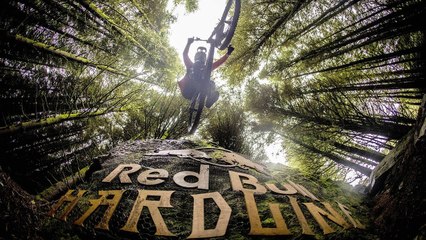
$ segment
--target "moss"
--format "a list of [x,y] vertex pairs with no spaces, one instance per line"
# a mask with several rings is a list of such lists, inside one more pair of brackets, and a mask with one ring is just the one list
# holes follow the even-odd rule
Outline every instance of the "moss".
[[223,157],[224,155],[222,151],[214,151],[211,155],[210,153],[210,157],[212,157],[212,158],[217,160],[218,159],[224,158]]
[[[70,232],[63,232],[64,236],[71,238],[76,231],[79,237],[90,238],[98,235],[99,231],[93,228],[100,221],[105,209],[96,211],[86,220],[84,228],[77,229],[70,227],[72,222],[88,209],[88,199],[97,199],[97,190],[120,189],[127,189],[110,222],[110,232],[104,232],[108,238],[115,239],[124,237],[142,239],[163,239],[164,237],[154,236],[155,227],[147,208],[143,210],[138,223],[139,234],[123,233],[120,229],[126,222],[129,213],[138,194],[137,189],[154,190],[174,190],[171,201],[172,208],[162,208],[160,211],[169,230],[176,235],[176,239],[184,239],[190,235],[192,226],[193,210],[193,201],[192,194],[198,194],[207,192],[196,189],[186,189],[178,186],[174,183],[172,175],[181,171],[199,171],[199,162],[175,157],[147,157],[140,154],[151,149],[172,149],[187,148],[189,144],[180,146],[168,141],[153,140],[152,142],[135,142],[124,145],[115,149],[110,159],[103,163],[103,168],[93,174],[92,181],[81,184],[79,188],[89,190],[76,208],[71,213],[68,218],[67,228]],[[341,212],[337,205],[336,200],[347,206],[355,218],[364,224],[368,224],[365,219],[368,215],[368,208],[363,205],[363,196],[357,193],[341,183],[329,182],[325,184],[313,182],[294,170],[282,165],[270,168],[274,177],[250,169],[232,168],[232,170],[252,175],[263,185],[268,182],[277,182],[281,183],[290,180],[303,186],[319,198],[330,203],[336,211]],[[219,192],[231,208],[232,212],[226,236],[215,239],[273,239],[267,237],[249,236],[250,226],[243,193],[233,191],[230,185],[228,171],[231,169],[210,165],[210,187],[209,192]],[[307,236],[302,236],[300,224],[289,201],[288,196],[273,193],[269,191],[264,195],[255,195],[256,204],[263,227],[277,227],[269,206],[270,203],[279,203],[280,211],[292,235],[285,238],[292,239],[313,239]],[[124,162],[129,163],[138,163],[147,168],[160,168],[165,169],[169,172],[170,176],[163,184],[151,186],[143,186],[137,183],[137,173],[131,176],[132,184],[120,184],[117,180],[107,184],[100,181],[119,164]],[[367,232],[354,229],[344,230],[330,222],[337,231],[332,234],[324,236],[321,229],[303,203],[312,202],[312,199],[295,194],[297,201],[311,228],[318,239],[356,239],[360,232],[364,232],[368,237],[363,239],[375,239]],[[205,226],[208,230],[214,228],[219,215],[219,211],[214,201],[205,200]],[[314,203],[319,207],[324,208],[320,203]]]
[[39,200],[43,199],[50,200],[68,189],[68,187],[71,187],[77,183],[80,179],[84,178],[85,174],[89,170],[89,166],[86,166],[79,171],[74,174],[74,175],[66,177],[63,181],[58,182],[50,187],[41,192],[40,194],[35,197]]
[[78,240],[82,239],[75,233],[73,229],[70,225],[65,223],[62,221],[53,218],[49,218],[44,222],[43,227],[42,225],[43,231],[42,236],[46,239],[52,239],[71,240]]

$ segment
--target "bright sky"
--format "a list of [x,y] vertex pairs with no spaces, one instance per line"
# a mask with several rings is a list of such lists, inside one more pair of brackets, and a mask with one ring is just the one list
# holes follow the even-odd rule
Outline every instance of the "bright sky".
[[286,164],[285,153],[283,149],[282,148],[282,141],[280,140],[278,140],[266,147],[265,148],[265,152],[268,158],[268,161],[275,163],[279,163],[287,165]]
[[[226,0],[199,0],[199,9],[193,13],[185,13],[185,8],[181,5],[175,9],[174,14],[177,18],[177,21],[171,26],[170,33],[170,43],[178,52],[183,63],[182,53],[189,37],[198,37],[202,39],[207,39],[210,35],[217,23],[218,23],[226,4]],[[191,47],[189,54],[190,58],[192,58],[198,46],[207,46],[206,42],[194,42]]]
[[[218,22],[226,5],[226,0],[199,0],[199,9],[193,13],[187,14],[183,5],[174,9],[173,14],[177,17],[177,21],[171,25],[170,34],[170,43],[178,52],[181,60],[183,61],[182,53],[189,37],[198,37],[202,39],[207,39]],[[269,161],[277,163],[281,163],[285,164],[284,152],[281,146],[281,141],[277,141],[264,149]],[[193,57],[198,46],[207,46],[206,42],[194,42],[191,47],[189,54],[190,58]],[[216,60],[219,56],[215,54]],[[169,5],[169,9],[171,9],[171,5]],[[173,1],[168,2],[172,3]]]

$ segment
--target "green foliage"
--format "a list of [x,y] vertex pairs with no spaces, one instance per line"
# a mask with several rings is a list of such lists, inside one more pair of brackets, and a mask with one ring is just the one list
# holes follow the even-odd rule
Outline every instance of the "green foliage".
[[245,136],[244,136],[247,123],[247,117],[246,117],[243,109],[238,105],[234,104],[232,105],[222,106],[218,106],[214,113],[211,113],[209,117],[209,123],[205,126],[204,133],[203,133],[206,138],[210,137],[212,141],[216,143],[220,146],[227,149],[237,152],[242,153],[248,153],[248,149],[247,142],[245,142]]
[[184,136],[187,132],[188,121],[187,112],[187,103],[176,89],[176,83],[175,85],[162,89],[154,89],[146,91],[138,100],[133,102],[129,107],[127,111],[127,120],[123,125],[124,139],[176,139]]
[[418,1],[386,1],[382,3],[367,0],[363,1],[263,1],[243,1],[243,9],[233,44],[237,49],[224,73],[232,82],[247,85],[246,106],[259,118],[259,129],[273,132],[288,140],[285,145],[286,151],[290,153],[291,163],[296,164],[310,174],[320,176],[323,171],[326,176],[338,179],[353,179],[348,172],[348,168],[366,175],[381,161],[389,149],[411,129],[420,102],[425,90],[423,86],[424,74],[424,28],[421,24],[421,17],[425,10],[425,4]]
[[198,0],[173,0],[175,6],[180,5],[178,4],[183,4],[185,6],[185,10],[189,13],[194,12],[198,9]]
[[201,129],[201,135],[203,139],[206,139],[212,142],[216,145],[233,151],[247,155],[251,159],[257,162],[263,162],[268,159],[265,152],[265,147],[273,142],[274,138],[273,134],[264,132],[259,130],[258,120],[249,114],[245,108],[245,104],[242,104],[243,99],[239,98],[240,92],[236,91],[223,92],[222,96],[216,105],[208,113],[206,121]]
[[[2,28],[0,69],[0,104],[2,121],[0,125],[1,165],[6,171],[13,172],[17,178],[33,180],[21,182],[31,192],[37,192],[85,167],[91,162],[91,158],[126,139],[148,137],[178,137],[182,135],[181,125],[182,103],[171,86],[176,85],[175,80],[181,73],[181,66],[176,52],[169,46],[167,35],[170,25],[175,19],[167,9],[168,1],[66,1],[7,1],[0,11],[0,20]],[[150,126],[146,129],[142,129],[138,126],[131,128],[131,124],[140,118],[155,119],[141,122]]]

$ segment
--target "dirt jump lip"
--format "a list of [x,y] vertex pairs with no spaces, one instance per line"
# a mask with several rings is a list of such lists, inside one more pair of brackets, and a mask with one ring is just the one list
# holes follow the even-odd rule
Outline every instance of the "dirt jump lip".
[[[166,150],[162,150],[152,153],[145,154],[145,156],[155,156],[159,157],[164,156],[175,156],[181,158],[187,158],[207,164],[223,167],[239,167],[245,169],[252,169],[258,172],[263,174],[270,175],[265,167],[250,160],[246,158],[241,155],[229,150],[222,148],[196,148],[192,149]],[[214,159],[219,162],[223,162],[224,164],[215,163],[210,161]]]

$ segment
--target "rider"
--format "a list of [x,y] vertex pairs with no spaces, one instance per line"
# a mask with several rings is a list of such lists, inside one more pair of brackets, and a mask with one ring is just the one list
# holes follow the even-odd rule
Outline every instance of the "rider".
[[[206,48],[202,47],[198,48],[194,58],[194,64],[188,56],[188,52],[191,44],[194,42],[194,38],[188,38],[188,41],[183,53],[184,61],[187,71],[185,75],[178,83],[180,89],[182,94],[186,99],[191,100],[196,91],[193,81],[197,81],[199,79],[191,79],[190,74],[192,67],[196,64],[200,64],[204,65],[206,61]],[[206,107],[209,108],[217,101],[219,97],[219,93],[216,89],[214,81],[210,81],[210,85],[211,89],[210,93],[206,101]],[[212,71],[222,65],[228,58],[233,51],[235,49],[230,45],[227,50],[227,53],[219,59],[213,63],[212,67]]]

